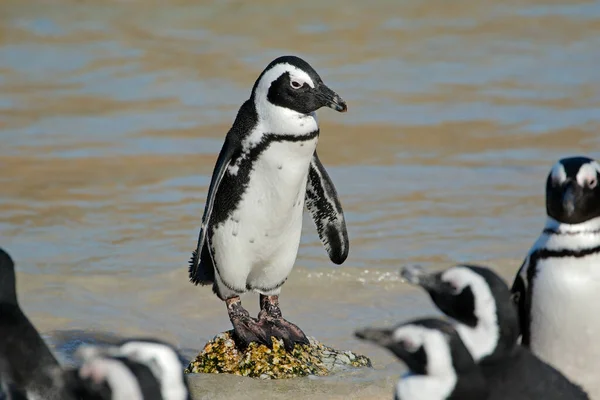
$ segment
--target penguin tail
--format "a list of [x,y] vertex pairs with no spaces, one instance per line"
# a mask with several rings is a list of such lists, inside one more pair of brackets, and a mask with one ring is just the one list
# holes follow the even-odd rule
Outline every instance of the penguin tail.
[[199,257],[199,249],[194,250],[191,258],[189,262],[189,268],[188,270],[190,282],[196,285],[206,285],[213,284],[215,279],[214,272],[214,267],[212,264],[210,256],[207,252],[206,246],[202,246],[202,258]]

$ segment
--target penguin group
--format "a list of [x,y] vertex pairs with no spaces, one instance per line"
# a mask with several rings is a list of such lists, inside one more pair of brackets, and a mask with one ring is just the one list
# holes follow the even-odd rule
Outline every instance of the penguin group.
[[175,348],[169,344],[152,338],[130,338],[113,345],[81,345],[75,353],[79,361],[75,367],[61,366],[34,326],[20,308],[16,292],[15,265],[10,255],[0,248],[0,399],[5,400],[191,400],[188,383],[183,371],[182,358]]
[[[405,282],[422,287],[446,318],[428,317],[408,321],[391,328],[367,328],[356,331],[355,336],[387,348],[410,369],[395,386],[395,400],[495,399],[600,399],[600,384],[595,367],[600,361],[600,319],[594,318],[600,310],[600,241],[600,164],[584,156],[558,160],[546,180],[547,224],[517,273],[512,288],[490,268],[474,265],[458,265],[434,273],[417,266],[405,266],[400,273]],[[282,56],[269,63],[253,85],[249,99],[242,104],[219,152],[208,190],[197,243],[189,263],[188,278],[194,285],[210,285],[215,295],[225,304],[236,344],[242,349],[253,342],[271,347],[274,340],[281,340],[286,350],[309,342],[301,328],[284,318],[278,299],[294,265],[300,245],[304,208],[308,210],[331,262],[341,265],[349,255],[349,241],[343,209],[335,187],[316,151],[320,131],[316,113],[322,106],[346,113],[347,104],[304,59],[294,56]],[[0,399],[187,400],[191,398],[180,355],[172,345],[152,338],[131,338],[114,345],[82,345],[77,351],[78,365],[71,367],[61,366],[19,306],[16,293],[14,264],[9,254],[0,249]],[[240,294],[258,292],[260,309],[255,319],[242,305]]]
[[447,318],[423,318],[405,322],[393,328],[368,328],[355,331],[355,336],[386,348],[405,363],[410,373],[399,380],[395,389],[395,398],[400,400],[487,399],[600,399],[600,384],[596,366],[600,364],[600,347],[596,339],[600,333],[599,306],[600,272],[596,271],[600,264],[600,164],[588,157],[570,157],[559,160],[552,168],[546,180],[546,202],[547,222],[516,275],[512,288],[489,267],[474,265],[456,265],[439,272],[429,272],[417,265],[403,267],[400,272],[402,280],[425,290],[435,305]]

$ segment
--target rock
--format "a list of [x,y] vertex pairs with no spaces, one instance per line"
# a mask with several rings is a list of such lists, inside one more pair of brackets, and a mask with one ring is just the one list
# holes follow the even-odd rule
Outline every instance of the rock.
[[314,338],[309,337],[310,345],[296,345],[293,351],[289,353],[284,349],[282,341],[273,338],[273,349],[253,343],[244,351],[238,350],[231,336],[232,330],[219,334],[206,344],[204,348],[192,362],[186,367],[185,373],[226,373],[265,379],[275,379],[301,377],[311,375],[324,376],[351,368],[372,367],[371,361],[365,356],[355,354],[349,351],[340,351],[324,345]]

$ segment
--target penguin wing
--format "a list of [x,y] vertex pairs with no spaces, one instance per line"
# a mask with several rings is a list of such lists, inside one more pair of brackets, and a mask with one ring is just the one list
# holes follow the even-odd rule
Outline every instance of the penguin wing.
[[200,283],[204,284],[209,283],[206,278],[208,272],[202,271],[199,267],[202,257],[212,257],[208,248],[204,252],[203,250],[206,239],[209,226],[208,227],[214,205],[216,194],[222,179],[231,161],[233,156],[241,147],[241,141],[234,135],[228,134],[219,155],[214,169],[209,188],[204,212],[201,225],[197,246],[190,261],[189,272],[190,281],[197,285]]
[[523,263],[516,276],[511,289],[512,299],[515,304],[519,316],[519,320],[521,340],[521,344],[526,347],[528,347],[530,338],[529,329],[530,300],[528,294],[528,289],[529,283],[527,277],[530,266],[530,256],[528,256]]
[[334,186],[328,174],[319,159],[315,150],[309,169],[305,202],[307,208],[311,214],[316,225],[319,236],[332,262],[336,264],[341,264],[346,260],[349,250],[349,241],[343,211]]

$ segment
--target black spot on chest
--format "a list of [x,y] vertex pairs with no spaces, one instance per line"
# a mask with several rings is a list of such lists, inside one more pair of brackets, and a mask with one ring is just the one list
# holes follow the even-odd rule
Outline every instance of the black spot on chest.
[[237,167],[237,173],[233,174],[228,168],[217,190],[214,208],[211,218],[210,225],[213,228],[226,221],[236,209],[247,189],[254,164],[264,151],[272,144],[278,142],[297,142],[304,143],[312,140],[319,136],[319,131],[317,130],[306,134],[295,136],[275,134],[269,134],[265,135],[262,141],[246,152],[241,152],[233,157],[229,166]]

